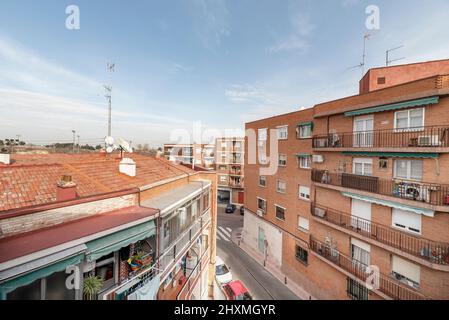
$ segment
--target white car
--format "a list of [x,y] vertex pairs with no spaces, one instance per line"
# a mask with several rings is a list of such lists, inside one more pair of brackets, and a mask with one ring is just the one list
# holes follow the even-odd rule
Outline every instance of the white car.
[[216,258],[215,268],[216,272],[216,281],[221,285],[227,284],[228,283],[232,281],[232,274],[229,269],[223,261],[218,255]]

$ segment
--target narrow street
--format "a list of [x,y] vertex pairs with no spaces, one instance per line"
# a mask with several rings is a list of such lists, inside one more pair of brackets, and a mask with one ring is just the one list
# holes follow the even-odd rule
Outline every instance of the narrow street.
[[218,205],[218,212],[217,250],[217,253],[230,268],[233,275],[233,280],[241,280],[255,300],[295,300],[299,299],[294,293],[287,288],[284,284],[274,277],[261,265],[245,252],[236,244],[231,240],[231,236],[235,236],[241,233],[243,225],[243,217],[237,209],[233,214],[226,214],[225,209],[223,205]]

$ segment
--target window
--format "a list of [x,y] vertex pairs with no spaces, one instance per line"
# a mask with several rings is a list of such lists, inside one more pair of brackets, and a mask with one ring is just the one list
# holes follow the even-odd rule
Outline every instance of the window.
[[277,129],[277,136],[278,140],[283,140],[288,139],[288,126],[278,126]]
[[353,161],[353,173],[358,175],[362,175],[371,176],[372,174],[372,159],[362,158],[354,158]]
[[395,129],[409,129],[422,130],[424,125],[424,108],[417,108],[419,109],[414,109],[399,111],[395,112]]
[[369,266],[370,264],[370,245],[367,244],[354,238],[351,238],[351,256],[354,262],[358,264],[363,269]]
[[266,201],[267,200],[260,198],[257,199],[258,205],[258,210],[260,210],[264,213],[266,213]]
[[300,156],[298,162],[299,160],[299,167],[303,169],[310,169],[311,167],[311,156],[309,155],[307,156]]
[[348,296],[354,300],[368,300],[369,291],[368,290],[365,286],[350,278],[347,278],[347,290]]
[[284,167],[287,165],[287,155],[283,154],[279,154],[278,159],[278,165]]
[[277,180],[277,192],[282,193],[286,193],[286,182],[281,180]]
[[309,220],[300,216],[298,216],[298,229],[305,231],[309,231]]
[[221,148],[226,149],[227,145],[228,144],[224,141],[222,141],[221,144]]
[[308,251],[297,245],[296,244],[295,251],[296,251],[295,254],[297,260],[305,264],[308,264]]
[[419,214],[394,208],[392,210],[392,226],[400,229],[414,233],[421,234],[421,215]]
[[401,179],[422,180],[423,172],[423,160],[395,160],[394,164],[394,177]]
[[377,83],[378,85],[382,85],[386,83],[386,78],[384,77],[378,77],[377,79]]
[[419,287],[420,279],[420,266],[414,264],[408,261],[393,255],[392,260],[392,272],[396,279],[410,286],[415,287]]
[[258,141],[267,141],[267,128],[261,128],[263,129],[258,129]]
[[264,187],[266,187],[266,177],[264,176],[259,176],[259,186]]
[[299,198],[306,200],[310,200],[310,188],[308,187],[303,186],[299,186]]
[[275,208],[276,218],[281,220],[285,220],[285,208],[281,207],[277,205],[275,205]]
[[163,237],[166,238],[169,236],[170,229],[169,222],[170,221],[166,222],[165,221],[163,228]]
[[298,125],[297,136],[300,140],[301,139],[311,138],[312,134],[312,124],[311,122],[309,123],[300,124]]
[[227,170],[227,166],[225,165],[220,165],[219,168],[219,170],[225,170],[223,171]]
[[379,158],[379,169],[388,169],[388,159],[383,157]]
[[227,182],[227,177],[225,176],[220,176],[220,182]]

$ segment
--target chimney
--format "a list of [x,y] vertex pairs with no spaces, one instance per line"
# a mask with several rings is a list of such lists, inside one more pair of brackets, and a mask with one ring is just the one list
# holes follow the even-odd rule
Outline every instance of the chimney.
[[156,158],[161,158],[163,154],[163,151],[161,150],[157,150],[156,154]]
[[119,172],[127,175],[131,177],[135,177],[136,175],[136,165],[135,161],[130,158],[124,158],[120,161],[119,168]]
[[76,187],[76,183],[72,181],[72,177],[69,175],[63,175],[60,180],[57,184],[57,193],[56,197],[57,201],[63,201],[72,200],[77,198]]
[[0,163],[2,163],[8,165],[10,164],[10,154],[8,153],[0,153]]

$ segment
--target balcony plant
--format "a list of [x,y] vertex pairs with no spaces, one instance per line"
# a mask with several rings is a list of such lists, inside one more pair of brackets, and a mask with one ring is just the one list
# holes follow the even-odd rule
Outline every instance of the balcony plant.
[[97,276],[90,276],[84,279],[83,288],[83,293],[86,300],[95,300],[97,295],[102,288],[103,286],[103,279]]

